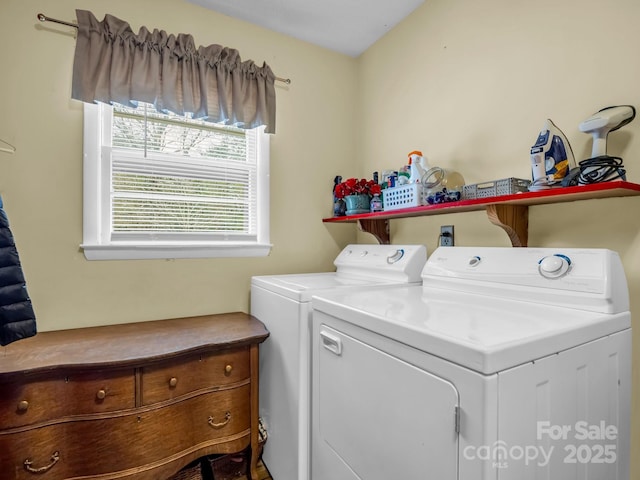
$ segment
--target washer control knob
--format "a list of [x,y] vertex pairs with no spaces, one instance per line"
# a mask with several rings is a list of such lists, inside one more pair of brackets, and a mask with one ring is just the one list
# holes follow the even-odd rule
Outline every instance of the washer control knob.
[[559,254],[545,257],[540,260],[538,266],[539,272],[543,277],[550,278],[559,278],[563,276],[568,272],[571,265],[571,261],[567,256]]
[[387,263],[389,264],[393,264],[397,262],[404,257],[404,249],[397,249],[396,252],[391,255],[387,257]]
[[468,265],[471,267],[475,267],[481,262],[481,258],[478,256],[472,256],[468,261]]

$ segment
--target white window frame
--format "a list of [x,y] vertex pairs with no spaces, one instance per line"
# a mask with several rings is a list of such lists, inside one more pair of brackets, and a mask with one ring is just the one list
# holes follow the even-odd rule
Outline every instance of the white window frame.
[[212,241],[191,239],[192,240],[113,240],[111,232],[111,154],[110,156],[112,109],[111,105],[84,103],[83,191],[83,241],[81,247],[87,260],[164,259],[190,258],[241,257],[259,257],[268,255],[272,246],[269,239],[269,135],[264,133],[264,126],[259,129],[256,147],[258,156],[257,181],[257,235],[255,241],[243,241],[229,237],[223,240]]

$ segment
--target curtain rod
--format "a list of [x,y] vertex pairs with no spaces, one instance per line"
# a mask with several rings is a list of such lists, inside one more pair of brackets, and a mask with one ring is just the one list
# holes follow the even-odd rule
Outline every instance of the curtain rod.
[[[64,21],[52,18],[45,15],[41,13],[37,13],[37,18],[42,22],[46,21],[60,24],[68,26],[74,28],[78,28],[77,24]],[[275,77],[276,80],[287,84],[291,84],[291,80],[289,78],[285,78]]]

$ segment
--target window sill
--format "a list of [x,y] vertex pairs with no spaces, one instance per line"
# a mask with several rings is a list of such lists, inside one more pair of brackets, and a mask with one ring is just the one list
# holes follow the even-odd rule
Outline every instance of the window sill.
[[209,244],[205,245],[191,244],[161,244],[155,243],[151,245],[137,243],[135,244],[128,243],[126,244],[111,244],[107,245],[97,244],[82,244],[81,247],[87,260],[127,260],[146,259],[211,258],[254,257],[263,257],[269,255],[272,244],[241,243],[218,245]]

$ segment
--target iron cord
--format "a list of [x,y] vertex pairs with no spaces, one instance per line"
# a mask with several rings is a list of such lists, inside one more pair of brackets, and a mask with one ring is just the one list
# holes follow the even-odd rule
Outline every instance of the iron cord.
[[605,155],[603,155],[580,161],[579,166],[571,170],[567,176],[563,179],[562,186],[587,185],[620,179],[626,181],[626,171],[623,167],[623,158]]

